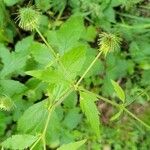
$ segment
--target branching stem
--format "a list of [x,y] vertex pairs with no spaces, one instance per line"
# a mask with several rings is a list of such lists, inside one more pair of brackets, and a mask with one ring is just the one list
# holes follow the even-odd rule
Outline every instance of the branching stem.
[[[78,88],[78,87],[83,79],[94,65],[95,63],[98,59],[102,53],[102,51],[100,51],[95,58],[91,63],[77,82],[77,83],[72,86],[72,88],[70,88],[63,92],[60,97],[55,100],[54,99],[54,104],[50,104],[48,110],[49,111],[48,114],[44,128],[41,136],[34,144],[31,148],[31,150],[33,149],[38,142],[42,139],[43,143],[43,149],[46,150],[46,144],[45,137],[49,123],[52,113],[55,109],[58,106],[62,103],[67,96],[75,90],[83,91],[87,92],[91,92],[83,88]],[[118,104],[108,99],[103,97],[96,94],[95,94],[97,97],[98,98],[116,107],[121,108],[128,114],[138,121],[143,125],[149,129],[150,129],[150,126],[148,125],[137,117],[135,115],[125,108],[125,106]],[[61,62],[58,58],[58,56],[50,45],[46,40],[39,30],[36,28],[37,33],[38,33],[44,42],[50,50],[53,55],[55,58],[59,60],[57,61],[62,69],[66,72],[68,76],[70,76],[65,68]]]
[[93,66],[98,59],[102,53],[102,52],[101,50],[98,54],[89,66],[85,71],[78,81],[77,82],[75,86],[78,87],[81,82],[86,75]]

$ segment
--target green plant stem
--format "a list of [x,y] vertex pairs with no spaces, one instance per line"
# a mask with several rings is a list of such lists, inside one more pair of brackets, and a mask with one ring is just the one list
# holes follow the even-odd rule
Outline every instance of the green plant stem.
[[53,49],[44,37],[41,33],[38,28],[35,28],[36,31],[40,36],[46,45],[50,50],[54,57],[57,58],[57,55]]
[[41,135],[37,140],[32,146],[30,149],[30,150],[34,150],[33,149],[38,143],[41,139]]
[[140,17],[128,14],[125,13],[115,12],[121,16],[133,19],[145,22],[150,22],[150,19],[148,18]]
[[[115,102],[112,101],[99,95],[94,93],[97,98],[103,100],[103,101],[112,105],[116,107],[120,107],[120,105]],[[83,88],[80,89],[80,90],[85,92],[93,94],[93,93]]]
[[56,108],[56,107],[60,105],[69,94],[73,92],[73,89],[69,89],[65,91],[63,95],[59,98],[58,99],[57,101],[56,99],[56,103],[54,103],[52,107]]
[[[46,150],[46,146],[45,137],[47,129],[49,124],[50,118],[52,114],[53,110],[55,110],[56,107],[60,105],[69,94],[73,91],[75,90],[73,88],[69,89],[71,88],[67,89],[58,99],[56,99],[54,104],[49,106],[48,110],[49,110],[48,116],[46,122],[42,135],[43,145],[44,150]],[[110,104],[119,108],[121,108],[127,113],[142,124],[146,127],[150,129],[150,126],[145,123],[129,111],[123,106],[116,103],[96,94],[97,98],[98,98]],[[100,51],[93,61],[91,63],[88,68],[87,68],[83,74],[74,86],[76,91],[77,89],[78,91],[78,87],[81,82],[86,75],[93,66],[98,59],[102,53],[101,51]],[[58,58],[56,53],[55,52],[46,40],[38,29],[36,29],[36,30],[41,37],[43,41],[44,41],[47,46],[51,51],[56,59]],[[58,61],[61,67],[66,70],[63,65],[60,61]],[[39,142],[37,139],[37,141],[34,145],[34,146]],[[90,92],[87,90],[83,89],[82,90]]]
[[42,139],[43,143],[43,150],[46,150],[46,146],[45,135]]
[[147,124],[136,116],[131,112],[127,109],[125,108],[123,108],[124,111],[131,116],[133,117],[131,118],[133,118],[139,122],[144,126],[149,129],[150,129],[150,125]]
[[59,13],[55,21],[56,23],[59,19],[60,21],[60,19],[65,8],[66,7],[62,7],[62,8]]
[[48,126],[50,119],[51,116],[53,111],[53,107],[51,107],[51,110],[49,107],[49,111],[48,115],[44,129],[42,133],[42,138],[45,138],[45,136]]
[[[150,129],[150,125],[147,124],[137,117],[131,112],[123,106],[120,105],[112,101],[97,94],[95,94],[97,98],[98,98],[104,101],[105,102],[110,104],[116,107],[121,108],[128,114],[133,117],[133,118],[139,122],[147,128]],[[83,88],[80,89],[85,92],[91,93],[93,93]]]
[[[48,110],[49,110],[48,116],[46,122],[44,129],[42,133],[42,136],[43,144],[47,142],[45,142],[45,137],[46,133],[49,123],[52,113],[58,105],[60,105],[63,101],[73,90],[69,89],[65,91],[58,100],[59,101],[55,100],[56,101],[58,101],[54,104],[49,106]],[[46,150],[45,148],[44,150]]]
[[95,58],[90,65],[83,74],[80,78],[75,85],[77,88],[78,86],[86,75],[93,66],[98,59],[102,53],[102,52],[101,50]]
[[70,75],[68,73],[66,69],[62,63],[59,59],[58,55],[56,54],[54,50],[51,46],[47,41],[39,30],[38,28],[35,28],[36,31],[42,39],[43,41],[49,49],[52,54],[55,58],[54,63],[56,59],[56,63],[58,60],[58,62],[60,66],[64,71],[66,74],[68,78],[69,79],[70,79]]

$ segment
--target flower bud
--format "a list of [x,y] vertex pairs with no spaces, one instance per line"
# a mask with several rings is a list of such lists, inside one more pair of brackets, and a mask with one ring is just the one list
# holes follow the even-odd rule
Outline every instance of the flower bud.
[[18,14],[17,21],[19,21],[19,27],[27,31],[31,31],[35,29],[36,27],[37,29],[39,25],[40,13],[36,10],[32,8],[34,7],[28,7],[26,8],[22,8],[20,9]]
[[99,50],[103,52],[102,53],[106,56],[108,52],[113,51],[118,48],[120,47],[121,39],[121,38],[116,36],[116,35],[109,33],[103,33],[99,35],[99,41],[98,46],[99,44]]

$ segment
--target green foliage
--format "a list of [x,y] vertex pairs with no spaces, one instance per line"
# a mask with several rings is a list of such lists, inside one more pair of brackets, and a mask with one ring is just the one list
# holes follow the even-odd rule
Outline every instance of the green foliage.
[[149,6],[147,1],[141,0],[79,0],[37,0],[28,2],[19,0],[1,0],[0,3],[0,143],[1,149],[29,149],[38,150],[55,149],[62,150],[79,149],[84,150],[89,149],[95,150],[112,148],[116,150],[129,149],[137,149],[146,150],[150,148],[149,134],[150,124],[149,119],[150,77],[150,71],[149,30],[150,24],[149,15]]
[[91,125],[91,126],[98,137],[101,135],[99,135],[100,133],[100,124],[99,117],[99,113],[96,106],[94,102],[96,101],[97,97],[93,94],[81,92],[80,95],[80,105],[82,110],[85,114],[88,120]]
[[25,135],[14,135],[11,137],[7,139],[3,142],[2,142],[1,146],[4,148],[11,149],[19,149],[19,150],[27,148],[33,144],[37,139],[37,137],[31,135],[27,135],[23,134]]
[[83,145],[86,141],[87,140],[84,140],[80,141],[72,143],[62,145],[61,147],[56,150],[68,150],[73,149],[71,150],[76,150]]
[[125,94],[123,90],[119,85],[118,83],[112,80],[111,79],[112,84],[117,95],[120,100],[122,100],[123,104],[125,101]]

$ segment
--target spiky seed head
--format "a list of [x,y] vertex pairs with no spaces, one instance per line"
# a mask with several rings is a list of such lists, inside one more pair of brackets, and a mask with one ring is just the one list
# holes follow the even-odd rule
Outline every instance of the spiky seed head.
[[10,111],[13,107],[14,109],[14,102],[7,96],[1,96],[0,99],[0,109],[6,111]]
[[106,33],[104,32],[100,34],[99,37],[99,41],[98,46],[99,44],[99,50],[103,52],[102,53],[106,56],[108,52],[113,51],[118,48],[120,47],[121,39],[121,38],[113,34],[109,33]]
[[31,31],[35,29],[36,27],[37,29],[39,25],[40,15],[39,11],[34,9],[33,6],[29,6],[31,7],[21,8],[18,13],[17,21],[19,21],[19,27],[27,31]]

